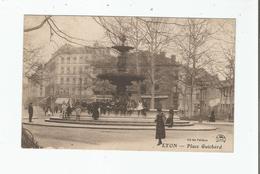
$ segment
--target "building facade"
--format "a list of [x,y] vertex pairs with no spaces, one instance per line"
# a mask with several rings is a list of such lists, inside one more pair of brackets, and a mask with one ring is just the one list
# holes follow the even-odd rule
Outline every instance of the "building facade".
[[45,96],[50,96],[54,98],[68,98],[77,99],[88,98],[93,97],[93,84],[96,78],[96,74],[94,70],[93,64],[97,61],[101,59],[105,59],[105,57],[110,56],[110,52],[109,48],[103,48],[81,47],[74,47],[67,44],[62,47],[57,51],[53,55],[51,59],[46,63],[45,68],[45,73],[49,74],[49,78],[45,87]]
[[225,81],[221,81],[221,84],[219,88],[220,94],[220,102],[218,110],[222,117],[222,119],[229,120],[229,121],[233,121],[234,119],[234,84],[233,80],[223,80]]

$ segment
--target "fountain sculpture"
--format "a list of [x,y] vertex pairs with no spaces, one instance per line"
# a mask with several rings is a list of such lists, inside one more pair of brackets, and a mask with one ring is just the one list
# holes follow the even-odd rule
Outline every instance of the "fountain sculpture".
[[116,93],[114,97],[119,99],[120,102],[126,104],[126,103],[128,100],[129,96],[127,92],[127,86],[131,86],[133,81],[140,81],[144,80],[144,77],[141,75],[136,74],[127,72],[127,67],[126,63],[127,57],[128,52],[133,49],[133,47],[127,46],[125,45],[126,37],[123,35],[124,36],[120,37],[120,40],[122,43],[123,44],[116,46],[111,47],[119,52],[119,54],[117,64],[117,72],[106,73],[100,74],[99,73],[98,78],[104,80],[108,80],[111,84],[116,86]]

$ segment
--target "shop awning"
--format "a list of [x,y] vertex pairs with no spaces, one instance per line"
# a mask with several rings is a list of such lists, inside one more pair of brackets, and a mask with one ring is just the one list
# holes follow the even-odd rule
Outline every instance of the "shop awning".
[[43,98],[38,101],[40,103],[46,103],[48,98],[49,98],[49,96],[44,98]]
[[57,104],[62,104],[65,103],[63,102],[68,103],[69,99],[70,98],[57,98],[55,102]]

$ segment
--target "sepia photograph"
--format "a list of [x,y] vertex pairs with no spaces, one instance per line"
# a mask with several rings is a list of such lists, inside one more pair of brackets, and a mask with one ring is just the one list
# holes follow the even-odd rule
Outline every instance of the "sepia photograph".
[[69,149],[147,151],[198,152],[205,152],[234,153],[234,125],[236,118],[234,104],[235,70],[236,18],[195,18],[132,16],[122,16],[24,15],[23,43],[22,102],[21,125],[22,123],[21,147],[39,149]]

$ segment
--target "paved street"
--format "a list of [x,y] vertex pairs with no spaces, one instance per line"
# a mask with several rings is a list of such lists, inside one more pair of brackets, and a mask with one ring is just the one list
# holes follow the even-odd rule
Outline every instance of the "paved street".
[[[30,130],[34,135],[36,139],[41,146],[45,148],[55,148],[78,149],[100,149],[123,150],[146,150],[179,151],[205,151],[228,152],[232,151],[233,137],[233,125],[217,125],[217,130],[211,131],[166,131],[166,138],[164,141],[165,144],[162,146],[156,146],[157,142],[154,138],[154,130],[103,130],[95,129],[73,128],[52,127],[48,127],[32,125],[24,125],[24,127]],[[226,137],[226,142],[216,142],[216,137],[219,133]],[[208,145],[221,146],[219,150],[217,146],[213,149],[206,148],[202,148],[202,144]]]

